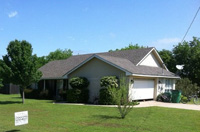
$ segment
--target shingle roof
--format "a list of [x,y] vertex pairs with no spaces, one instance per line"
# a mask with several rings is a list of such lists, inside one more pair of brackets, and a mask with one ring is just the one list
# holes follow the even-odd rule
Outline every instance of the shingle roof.
[[72,56],[65,60],[60,60],[52,61],[43,66],[39,69],[43,74],[42,78],[46,78],[44,79],[51,78],[61,78],[67,73],[74,69],[74,68],[78,66],[89,58],[95,55],[119,67],[125,71],[129,72],[133,74],[149,75],[162,76],[169,76],[173,77],[176,75],[168,71],[161,68],[156,67],[142,66],[136,66],[136,64],[140,62],[153,48],[143,48],[145,49],[130,50],[118,51],[101,53],[89,54],[82,55],[78,55]]

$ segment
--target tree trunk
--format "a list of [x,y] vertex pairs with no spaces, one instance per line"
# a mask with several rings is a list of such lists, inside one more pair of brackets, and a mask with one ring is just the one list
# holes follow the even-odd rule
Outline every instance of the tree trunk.
[[25,87],[20,88],[22,89],[22,103],[25,104],[25,94],[24,93]]
[[23,88],[23,92],[22,103],[24,104],[25,103],[25,99],[24,90]]

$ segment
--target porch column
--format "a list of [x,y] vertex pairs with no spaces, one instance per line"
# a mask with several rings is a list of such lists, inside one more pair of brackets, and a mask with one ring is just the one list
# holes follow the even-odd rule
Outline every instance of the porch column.
[[154,100],[156,100],[158,93],[158,87],[159,79],[157,78],[155,78],[154,83]]
[[44,80],[43,90],[45,91],[46,87],[46,81]]
[[172,89],[175,90],[175,87],[176,81],[177,80],[173,79],[173,84],[171,85],[173,85]]

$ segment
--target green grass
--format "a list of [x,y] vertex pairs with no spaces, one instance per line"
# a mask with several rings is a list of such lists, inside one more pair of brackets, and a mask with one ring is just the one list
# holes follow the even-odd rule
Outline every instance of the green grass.
[[[88,132],[114,132],[177,132],[200,132],[200,111],[185,110],[156,107],[140,108],[134,108],[125,119],[120,119],[119,114],[116,108],[93,106],[63,105],[57,104],[53,104],[52,101],[46,100],[37,100],[25,99],[25,105],[21,104],[21,98],[19,98],[19,95],[4,95],[0,94],[0,132],[4,131],[17,132],[17,131],[24,132]],[[24,111],[28,109],[29,115],[29,124],[21,126],[14,126],[14,112]]]

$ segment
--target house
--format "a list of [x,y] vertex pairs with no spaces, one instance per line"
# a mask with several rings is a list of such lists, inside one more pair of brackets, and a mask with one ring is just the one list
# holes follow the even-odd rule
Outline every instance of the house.
[[51,88],[54,92],[54,96],[58,96],[59,90],[64,90],[69,88],[68,80],[73,77],[79,76],[86,77],[90,82],[89,88],[90,94],[89,102],[93,102],[95,98],[99,96],[100,84],[100,79],[104,76],[118,76],[122,75],[126,76],[129,80],[129,89],[130,99],[135,100],[156,99],[157,95],[163,92],[168,91],[175,89],[175,80],[179,77],[174,74],[167,69],[155,48],[143,48],[141,49],[129,50],[109,52],[79,55],[72,56],[65,60],[60,60],[52,61],[48,63],[39,69],[43,74],[40,82],[44,89]]

